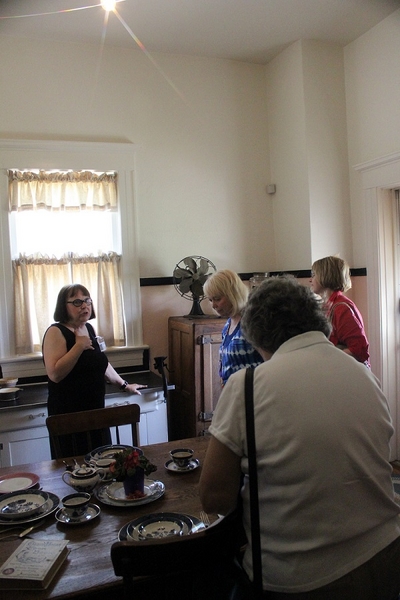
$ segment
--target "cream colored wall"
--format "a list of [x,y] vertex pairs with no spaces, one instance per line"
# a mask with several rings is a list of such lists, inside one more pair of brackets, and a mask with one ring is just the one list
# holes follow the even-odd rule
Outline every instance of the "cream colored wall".
[[305,100],[304,95],[301,47],[301,42],[296,42],[277,56],[266,68],[266,84],[268,97],[269,137],[271,164],[271,182],[277,186],[273,199],[273,216],[275,239],[276,270],[285,270],[310,268],[311,262],[311,226],[310,221],[308,167],[306,148]]
[[135,198],[138,227],[138,242],[141,277],[171,276],[175,264],[183,257],[194,254],[209,257],[218,268],[231,268],[239,272],[268,271],[274,267],[271,199],[264,188],[270,181],[264,67],[232,61],[160,54],[154,55],[158,68],[132,43],[132,50],[104,47],[100,55],[100,46],[20,40],[0,35],[0,80],[2,84],[0,98],[0,138],[57,139],[96,141],[133,142],[140,147],[135,154]]
[[346,112],[343,49],[338,45],[309,40],[304,40],[302,45],[305,103],[306,141],[309,181],[309,192],[311,231],[311,253],[312,261],[325,256],[339,254],[352,264],[352,252],[349,202],[350,198],[349,189],[347,145]]
[[[135,159],[135,183],[141,277],[170,276],[177,261],[188,254],[206,255],[220,268],[231,268],[239,272],[308,269],[314,258],[339,251],[355,267],[365,266],[364,206],[357,175],[351,165],[399,150],[400,110],[397,85],[400,78],[400,10],[344,49],[349,165],[350,163],[352,235],[348,229],[345,158],[342,65],[338,48],[312,41],[294,43],[266,67],[229,61],[180,56],[155,55],[159,70],[137,49],[104,48],[99,68],[99,46],[22,41],[0,35],[0,85],[0,137],[111,141],[131,141],[140,146]],[[151,346],[151,356],[167,355],[167,317],[190,312],[190,303],[180,297],[172,286],[141,287],[144,341]],[[352,296],[366,319],[366,277],[354,278]],[[265,194],[265,184],[277,184],[275,197]],[[321,193],[329,183],[329,196]]]
[[353,253],[353,266],[365,266],[367,244],[365,222],[365,204],[361,184],[361,174],[353,169],[355,165],[400,151],[400,92],[399,88],[400,74],[400,9],[347,46],[344,51],[348,138],[352,225]]
[[348,209],[349,194],[347,166],[347,152],[343,52],[339,46],[309,40],[296,42],[267,65],[267,84],[271,162],[271,175],[278,188],[273,201],[274,225],[277,260],[277,268],[281,270],[309,269],[313,261],[326,255],[339,253],[350,261],[352,253]]
[[[168,319],[172,316],[180,316],[187,315],[190,311],[192,307],[192,302],[179,295],[174,286],[170,285],[162,286],[150,286],[141,288],[142,313],[143,317],[143,333],[144,343],[150,346],[150,367],[152,368],[155,356],[168,356]],[[206,314],[214,314],[207,299],[201,303],[202,310]]]

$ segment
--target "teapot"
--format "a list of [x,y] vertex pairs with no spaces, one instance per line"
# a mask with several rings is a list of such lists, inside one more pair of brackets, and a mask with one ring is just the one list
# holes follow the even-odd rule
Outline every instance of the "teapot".
[[62,476],[63,481],[72,487],[77,491],[82,492],[87,492],[91,493],[97,484],[108,475],[108,469],[101,468],[97,468],[90,466],[83,465],[78,467],[71,472],[65,471]]

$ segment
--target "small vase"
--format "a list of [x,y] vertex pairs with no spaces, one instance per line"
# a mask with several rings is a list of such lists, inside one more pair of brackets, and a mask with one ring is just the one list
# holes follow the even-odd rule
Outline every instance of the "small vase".
[[123,482],[125,494],[128,497],[138,491],[144,494],[144,470],[138,466],[134,475],[126,477]]

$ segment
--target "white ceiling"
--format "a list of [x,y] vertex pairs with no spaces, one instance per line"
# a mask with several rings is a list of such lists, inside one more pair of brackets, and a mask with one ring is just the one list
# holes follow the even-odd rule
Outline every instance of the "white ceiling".
[[[117,5],[118,17],[111,12],[105,28],[105,12],[100,5],[100,0],[0,0],[0,33],[19,37],[76,42],[85,42],[137,48],[137,41],[141,42],[148,53],[160,52],[222,58],[263,64],[269,61],[287,46],[300,39],[311,39],[337,43],[344,46],[364,33],[400,7],[400,0],[120,0]],[[86,7],[81,10],[67,11],[80,7]]]

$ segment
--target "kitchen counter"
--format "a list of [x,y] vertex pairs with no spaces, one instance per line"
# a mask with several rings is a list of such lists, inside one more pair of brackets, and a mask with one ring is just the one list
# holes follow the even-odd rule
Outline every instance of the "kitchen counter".
[[[9,411],[32,407],[47,406],[47,382],[42,383],[26,384],[16,385],[20,388],[18,400],[4,401],[0,401],[0,411]],[[162,378],[153,372],[149,371],[143,371],[145,372],[125,373],[120,375],[130,383],[137,383],[146,385],[149,387],[140,390],[142,395],[152,392],[163,391],[163,385]],[[113,385],[107,383],[106,390],[106,400],[115,398],[124,395],[128,398],[132,399],[135,395],[125,394]],[[174,385],[168,385],[168,390],[174,389]]]
[[[48,414],[47,409],[47,381],[16,384],[20,389],[18,400],[0,402],[0,467],[27,463],[30,457],[35,456],[37,460],[48,460],[50,456],[50,450],[46,420]],[[142,445],[165,442],[168,438],[167,407],[162,377],[150,371],[121,373],[121,377],[131,383],[138,383],[149,386],[140,390],[141,395],[125,393],[112,385],[106,385],[105,407],[135,403],[140,406],[139,440]],[[130,443],[124,441],[126,437],[126,429],[130,430],[129,426],[120,427],[120,443]],[[174,389],[174,385],[169,385],[166,389]],[[115,431],[111,431],[112,437],[116,435]]]

